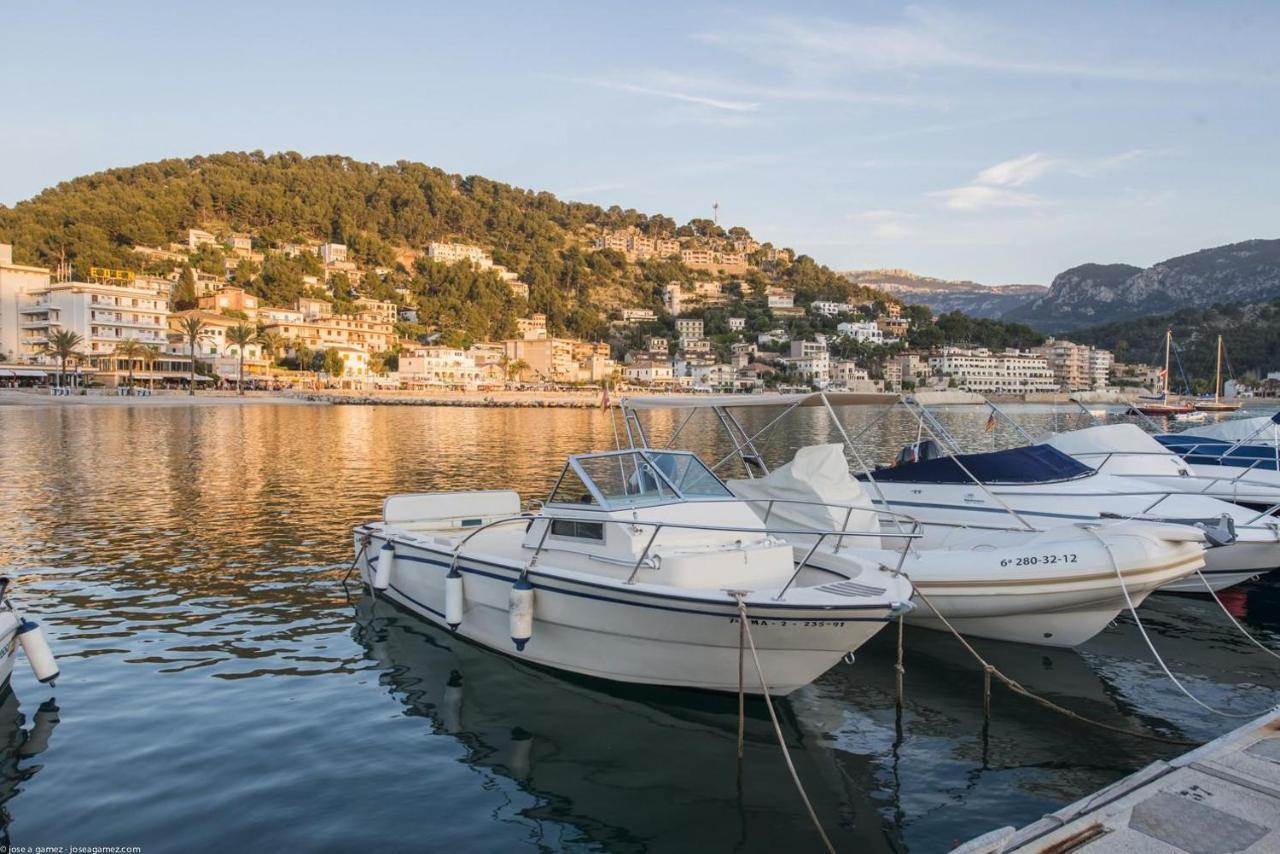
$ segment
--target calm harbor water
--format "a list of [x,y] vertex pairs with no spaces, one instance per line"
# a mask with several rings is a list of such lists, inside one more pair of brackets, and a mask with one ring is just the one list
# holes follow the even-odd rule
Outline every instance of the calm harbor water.
[[[566,454],[614,446],[610,420],[600,411],[253,405],[242,407],[1,408],[0,567],[17,578],[22,604],[46,626],[64,672],[55,689],[39,685],[20,661],[12,692],[0,699],[0,822],[11,845],[139,845],[146,851],[231,849],[384,850],[766,851],[817,846],[760,706],[751,712],[747,760],[738,772],[735,700],[564,678],[463,643],[405,612],[343,588],[353,524],[379,515],[382,497],[392,492],[513,486],[528,498],[544,498]],[[906,710],[896,719],[890,632],[779,707],[797,765],[826,827],[840,850],[932,852],[1004,823],[1025,823],[1179,748],[1080,726],[997,689],[992,722],[983,726],[980,671],[951,637],[908,629]],[[1198,710],[1163,678],[1130,621],[1123,620],[1077,652],[981,643],[1004,672],[1064,705],[1120,726],[1201,742],[1238,724]],[[1278,663],[1236,635],[1212,601],[1164,595],[1142,610],[1169,664],[1206,700],[1241,713],[1267,708],[1280,686]],[[1230,593],[1229,607],[1262,639],[1280,648],[1280,584],[1265,579]],[[761,447],[769,459],[785,459],[789,447],[835,438],[820,412],[810,409]],[[885,463],[917,428],[893,417],[859,442],[866,453]],[[971,410],[946,413],[949,425],[981,448],[1015,441],[1011,431],[983,432],[984,415]],[[711,421],[698,417],[681,436],[708,457],[727,453]],[[1033,429],[1066,423],[1062,410],[1022,406],[1012,410]],[[661,412],[645,421],[655,442],[669,436],[679,419]],[[872,416],[865,409],[842,412],[852,432]],[[747,424],[762,427],[769,415],[752,411]]]

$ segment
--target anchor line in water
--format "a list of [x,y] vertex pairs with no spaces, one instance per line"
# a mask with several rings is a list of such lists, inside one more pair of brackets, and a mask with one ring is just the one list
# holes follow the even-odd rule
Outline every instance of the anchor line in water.
[[[983,667],[985,684],[989,685],[989,678],[993,675],[1014,693],[1033,701],[1047,709],[1058,713],[1078,722],[1126,736],[1182,746],[1199,746],[1199,742],[1142,732],[1101,722],[1080,714],[1032,692],[988,662],[932,603],[927,595],[912,581],[915,592],[926,606],[930,608],[944,626]],[[904,570],[901,574],[911,580]]]
[[771,721],[786,764],[801,799],[816,830],[829,854],[835,854],[835,849],[820,822],[793,763],[772,702],[748,623],[748,616],[743,594],[739,592],[733,592],[734,597],[737,601],[740,627],[740,639],[745,638],[753,659]]
[[1103,546],[1109,557],[1117,577],[1128,608],[1141,636],[1161,669],[1179,691],[1205,710],[1223,717],[1238,719],[1252,719],[1278,707],[1274,705],[1265,710],[1241,714],[1221,710],[1207,704],[1190,692],[1172,672],[1155,647],[1138,615],[1117,562],[1108,543],[1089,525],[1080,526],[1090,532]]
[[348,580],[360,562],[372,540],[371,535],[366,533],[361,536],[360,542],[360,546],[351,564],[344,575],[342,581],[342,586],[346,589]]
[[1261,650],[1274,658],[1280,659],[1280,655],[1266,646],[1249,632],[1239,622],[1230,612],[1201,572],[1197,568],[1196,573],[1206,588],[1209,594],[1234,626],[1251,642]]

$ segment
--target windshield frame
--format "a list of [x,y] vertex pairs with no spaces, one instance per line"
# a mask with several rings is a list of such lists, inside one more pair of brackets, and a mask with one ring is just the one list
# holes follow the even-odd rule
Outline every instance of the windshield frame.
[[[693,452],[665,449],[633,448],[570,456],[548,496],[546,506],[571,507],[576,510],[600,510],[607,511],[638,508],[690,501],[732,501],[737,499],[719,477]],[[647,467],[644,473],[659,482],[657,495],[637,494],[634,498],[608,497],[582,464],[586,460],[617,458],[621,466],[639,472],[637,462],[643,460]],[[723,495],[708,495],[683,492],[673,481],[671,476],[658,465],[657,456],[668,456],[688,459],[691,466],[695,466],[723,490]],[[578,478],[594,500],[594,504],[557,500],[556,496],[570,471]]]

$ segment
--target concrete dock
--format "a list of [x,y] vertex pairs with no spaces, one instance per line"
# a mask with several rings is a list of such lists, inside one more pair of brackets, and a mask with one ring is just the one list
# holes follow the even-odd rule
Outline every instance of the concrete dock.
[[1280,708],[1171,761],[1159,761],[1020,830],[1007,826],[958,846],[951,854],[1000,854],[1020,852],[1044,854],[1134,852],[1142,854],[1214,854],[1221,852],[1280,852]]

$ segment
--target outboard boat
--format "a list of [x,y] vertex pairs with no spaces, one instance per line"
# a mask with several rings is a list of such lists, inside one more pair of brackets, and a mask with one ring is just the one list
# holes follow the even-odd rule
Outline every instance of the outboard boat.
[[[872,475],[886,507],[921,518],[928,528],[931,524],[988,525],[1002,517],[1020,519],[1028,529],[1118,519],[1152,523],[1193,525],[1204,531],[1211,547],[1205,551],[1203,575],[1214,591],[1253,578],[1280,565],[1280,526],[1254,511],[1213,498],[1176,492],[1135,478],[1122,478],[1094,469],[1051,444],[1023,446],[989,453],[948,455],[929,439],[904,452],[917,460],[875,470]],[[1164,590],[1204,593],[1204,583],[1196,575],[1168,581]],[[927,536],[921,545],[927,547],[931,541]]]
[[[911,544],[899,567],[929,599],[920,601],[906,622],[944,631],[945,627],[932,605],[962,634],[1018,642],[1068,647],[1083,643],[1106,627],[1128,605],[1125,592],[1136,607],[1158,587],[1181,580],[1204,565],[1203,531],[1183,525],[1097,519],[1085,526],[1057,525],[1042,531],[917,524],[904,516],[881,521],[877,506],[849,470],[842,444],[802,447],[791,461],[762,476],[726,482],[734,494],[751,502],[764,521],[781,521],[789,529],[838,529],[849,524],[880,533],[885,543],[892,544],[903,531],[923,530],[925,537]],[[807,564],[844,573],[844,556],[837,536],[791,537],[797,551],[808,549]]]
[[[785,527],[768,527],[691,453],[639,449],[570,456],[547,502],[537,512],[523,514],[515,491],[462,492],[397,495],[385,500],[382,520],[355,527],[354,542],[362,579],[374,592],[478,644],[538,665],[621,682],[738,691],[741,602],[771,695],[785,695],[813,681],[869,639],[890,620],[911,610],[911,585],[884,549],[848,546],[837,567],[819,567],[798,558]],[[749,672],[744,689],[762,694],[761,681]],[[854,543],[863,535],[842,530],[841,540]]]
[[1198,469],[1205,466],[1242,468],[1251,471],[1263,470],[1275,472],[1280,471],[1280,412],[1270,417],[1263,416],[1228,420],[1175,433],[1156,433],[1154,439]]
[[[1215,590],[1244,581],[1280,566],[1280,520],[1214,498],[1178,492],[1143,481],[1104,474],[1050,445],[1033,444],[992,452],[969,454],[961,452],[958,443],[922,404],[919,396],[817,394],[788,396],[732,396],[683,402],[671,399],[623,401],[630,410],[627,436],[647,441],[635,418],[635,410],[673,406],[715,408],[748,474],[766,470],[755,443],[765,431],[774,429],[784,416],[778,415],[755,437],[746,433],[731,412],[737,407],[772,406],[788,408],[824,405],[856,463],[855,470],[875,508],[893,517],[907,517],[920,523],[923,539],[914,545],[917,551],[952,543],[974,531],[989,531],[984,547],[993,547],[997,536],[1009,536],[1012,542],[1062,526],[1079,526],[1126,519],[1145,524],[1195,526],[1205,533],[1204,577]],[[872,469],[858,452],[829,404],[835,403],[891,403],[884,413],[863,430],[870,430],[896,405],[917,418],[921,434],[931,436],[906,445],[892,465]],[[1204,593],[1205,585],[1190,569],[1179,577],[1165,579],[1165,589]],[[992,406],[992,418],[1007,416]],[[972,403],[986,403],[982,397],[972,394]],[[848,469],[848,460],[832,463]]]

